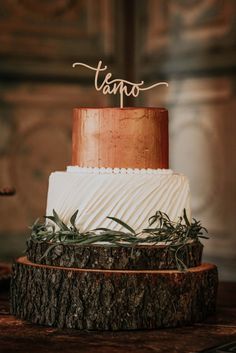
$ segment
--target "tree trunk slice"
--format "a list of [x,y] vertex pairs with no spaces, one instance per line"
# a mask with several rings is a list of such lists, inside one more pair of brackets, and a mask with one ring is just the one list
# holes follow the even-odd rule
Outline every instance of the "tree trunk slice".
[[177,252],[164,245],[155,246],[149,245],[141,245],[133,247],[127,247],[123,246],[117,247],[97,245],[80,246],[78,245],[65,245],[59,244],[54,247],[44,256],[49,247],[54,243],[42,242],[38,242],[31,239],[27,242],[27,256],[30,261],[34,263],[54,266],[96,269],[110,269],[119,270],[117,269],[151,270],[178,269],[176,257],[188,268],[199,266],[201,262],[203,246],[200,242],[195,242],[187,244],[180,248]]
[[85,269],[65,268],[34,264],[29,261],[25,256],[17,260],[13,267],[13,273],[11,285],[11,310],[13,314],[22,319],[38,324],[60,327],[94,330],[114,330],[151,329],[181,326],[201,321],[215,311],[218,278],[216,265],[204,264],[184,272],[172,270],[161,271],[107,270]]

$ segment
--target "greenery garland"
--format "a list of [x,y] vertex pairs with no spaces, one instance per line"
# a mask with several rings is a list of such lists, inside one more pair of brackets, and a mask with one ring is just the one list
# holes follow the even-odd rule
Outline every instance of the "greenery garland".
[[178,251],[190,241],[198,242],[200,238],[208,239],[206,228],[202,227],[200,222],[193,218],[191,223],[188,219],[185,208],[182,215],[177,222],[172,221],[166,213],[158,211],[148,219],[148,227],[139,232],[137,232],[131,227],[123,221],[115,217],[106,217],[121,225],[125,231],[117,231],[107,228],[97,228],[91,231],[81,232],[75,224],[76,219],[78,215],[78,210],[74,213],[70,219],[70,224],[66,225],[60,218],[54,209],[52,216],[44,216],[51,221],[50,223],[40,223],[39,218],[31,227],[31,239],[34,241],[51,243],[42,257],[43,258],[47,256],[53,248],[59,244],[65,245],[68,244],[75,244],[81,246],[85,246],[94,244],[106,246],[123,246],[134,247],[138,245],[147,244],[150,246],[158,244],[160,242],[164,242],[171,250],[175,251],[175,256],[177,267],[182,270],[187,268],[178,257]]

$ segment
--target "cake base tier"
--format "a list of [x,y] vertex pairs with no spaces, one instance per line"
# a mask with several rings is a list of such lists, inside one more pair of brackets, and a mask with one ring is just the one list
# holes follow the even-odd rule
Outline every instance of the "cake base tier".
[[40,242],[30,239],[27,243],[27,257],[32,263],[44,264],[52,266],[98,269],[112,269],[117,270],[119,269],[136,270],[140,269],[145,270],[154,270],[175,269],[182,268],[183,264],[188,268],[198,266],[201,264],[203,245],[199,242],[194,242],[186,244],[180,247],[171,248],[166,245],[151,245],[121,246],[117,247],[113,246],[95,245],[80,246],[75,244],[63,244],[44,242]]
[[59,327],[94,330],[118,330],[141,329],[153,329],[165,327],[173,327],[185,325],[200,321],[215,311],[218,276],[216,266],[211,264],[204,264],[184,272],[170,270],[166,271],[139,271],[79,269],[55,267],[35,264],[28,261],[26,256],[18,259],[14,265],[11,286],[11,313],[22,319],[27,320],[33,323]]

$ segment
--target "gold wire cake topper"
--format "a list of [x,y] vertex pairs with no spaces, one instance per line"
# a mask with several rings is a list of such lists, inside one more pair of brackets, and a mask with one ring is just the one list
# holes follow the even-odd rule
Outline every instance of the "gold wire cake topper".
[[102,91],[103,94],[120,94],[120,108],[123,108],[123,99],[124,93],[126,96],[130,96],[137,97],[141,91],[145,91],[161,85],[169,86],[167,82],[159,82],[151,85],[147,87],[141,87],[144,85],[144,81],[136,83],[121,79],[112,79],[112,73],[110,72],[107,73],[101,84],[98,83],[99,76],[100,72],[107,70],[107,66],[102,67],[102,63],[101,59],[98,63],[97,67],[93,67],[84,63],[79,62],[73,63],[72,67],[74,68],[77,66],[83,66],[96,72],[94,81],[95,89],[98,91]]

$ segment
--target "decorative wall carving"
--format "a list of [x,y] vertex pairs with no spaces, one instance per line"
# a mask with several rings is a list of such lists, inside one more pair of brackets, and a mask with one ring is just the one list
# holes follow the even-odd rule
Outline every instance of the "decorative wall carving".
[[[143,79],[152,81],[157,78],[157,73],[166,80],[169,76],[183,74],[186,76],[190,73],[197,76],[200,71],[206,75],[213,74],[235,67],[236,57],[235,39],[236,33],[236,24],[235,20],[236,6],[235,1],[219,0],[182,1],[174,0],[167,1],[163,0],[150,0],[146,1],[141,1],[142,6],[138,7],[139,9],[137,19],[137,26],[140,30],[137,35],[138,67],[139,76],[141,74]],[[138,26],[139,23],[143,23],[142,30]]]
[[88,77],[82,73],[76,75],[70,69],[73,62],[77,60],[85,60],[96,63],[99,58],[111,58],[114,54],[114,35],[112,23],[114,23],[113,0],[101,0],[97,1],[89,0],[76,0],[42,1],[23,0],[17,1],[6,0],[1,4],[0,19],[0,74],[4,75],[18,75],[16,76],[28,75],[41,78],[43,75],[49,77],[65,77],[63,78]]
[[189,1],[182,1],[174,0],[168,1],[162,0],[158,1],[154,0],[147,1],[147,19],[146,42],[145,51],[150,54],[155,52],[162,54],[162,50],[170,50],[171,52],[180,51],[198,50],[199,48],[204,48],[216,44],[219,46],[224,47],[229,44],[232,34],[231,32],[235,27],[234,15],[236,6],[232,1],[207,0]]
[[[16,189],[16,195],[0,203],[1,225],[1,232],[24,232],[29,224],[39,216],[45,214],[48,180],[50,173],[56,170],[64,170],[71,161],[71,132],[72,108],[78,105],[78,101],[81,106],[103,106],[108,104],[109,97],[99,95],[93,88],[67,84],[62,85],[48,84],[24,84],[16,87],[9,85],[0,91],[2,103],[0,115],[0,171],[0,185],[13,185]],[[15,221],[10,221],[13,214]]]
[[43,16],[47,15],[51,17],[52,16],[58,16],[67,12],[71,10],[77,10],[78,1],[74,0],[63,0],[45,1],[36,2],[33,0],[19,0],[17,4],[19,6],[21,6],[27,11],[33,15],[43,15]]

